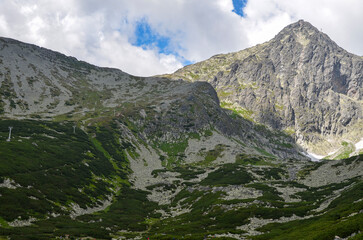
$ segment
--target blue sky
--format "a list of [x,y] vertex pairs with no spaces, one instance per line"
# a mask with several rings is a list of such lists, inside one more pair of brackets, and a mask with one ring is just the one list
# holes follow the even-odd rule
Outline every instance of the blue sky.
[[[184,65],[188,65],[194,63],[194,61],[189,60],[180,55],[177,50],[181,46],[171,46],[171,37],[162,35],[150,26],[147,19],[145,17],[136,23],[135,29],[135,40],[130,40],[134,46],[142,47],[144,50],[153,48],[157,50],[159,54],[173,55]],[[230,11],[242,17],[244,16],[243,9],[247,5],[247,0],[232,0],[233,7],[234,8]]]
[[247,4],[247,0],[232,0],[233,5],[233,9],[232,11],[238,15],[242,17],[244,16],[243,9],[246,5]]
[[207,59],[216,54],[238,51],[269,40],[275,36],[282,28],[301,19],[308,21],[319,29],[321,29],[343,48],[358,55],[363,55],[363,32],[361,28],[363,21],[363,0],[203,0],[107,0],[101,1],[91,0],[64,0],[60,1],[38,0],[0,0],[0,36],[12,38],[54,50],[77,58],[99,66],[114,67],[133,75],[146,76],[173,72],[185,65]]
[[134,45],[142,47],[143,49],[152,48],[157,48],[159,53],[169,54],[173,54],[175,52],[171,49],[170,44],[170,37],[160,35],[158,32],[151,28],[149,24],[146,19],[142,19],[136,24],[135,28],[135,32],[136,40],[134,41]]
[[142,47],[144,50],[151,49],[155,49],[160,54],[170,55],[174,55],[183,65],[188,65],[193,63],[192,61],[188,60],[181,56],[179,54],[177,50],[181,47],[179,46],[176,47],[171,45],[171,37],[167,36],[164,36],[157,32],[157,30],[152,28],[146,19],[142,19],[136,23],[135,30],[135,40],[130,40],[134,46]]

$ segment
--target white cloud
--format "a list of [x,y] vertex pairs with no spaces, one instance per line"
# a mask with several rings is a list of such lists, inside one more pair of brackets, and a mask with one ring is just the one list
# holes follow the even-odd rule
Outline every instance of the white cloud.
[[363,39],[363,31],[360,30],[363,23],[363,16],[362,12],[363,6],[363,1],[357,0],[347,0],[343,1],[339,0],[249,0],[244,10],[246,14],[245,25],[248,29],[247,34],[250,44],[256,44],[271,39],[280,30],[288,24],[296,21],[302,19],[309,22],[319,29],[322,29],[324,33],[328,34],[337,44],[351,52],[359,55],[363,55],[363,46],[361,43]]
[[163,36],[169,37],[172,50],[182,57],[192,61],[199,61],[216,54],[240,50],[271,39],[285,26],[300,19],[308,21],[329,35],[335,41],[344,48],[359,55],[363,55],[363,30],[361,32],[363,1],[355,0],[249,0],[244,10],[245,14],[244,19],[232,12],[233,7],[232,0],[131,0],[64,0],[60,1],[38,0],[1,0],[0,5],[0,35],[13,38],[43,46],[101,66],[115,67],[132,74],[144,76],[174,71],[182,65],[179,56],[160,54],[155,46],[151,46],[145,49],[132,45],[131,40],[135,39],[134,32],[137,22],[143,19],[149,23],[151,28]]
[[[0,1],[0,36],[9,37],[43,46],[78,58],[100,66],[115,67],[132,74],[144,76],[174,71],[182,66],[175,56],[171,55],[160,54],[154,49],[144,49],[132,45],[128,40],[133,33],[136,21],[143,17],[142,15],[128,17],[125,6],[127,2],[108,1],[104,2],[99,1],[95,1],[93,6],[91,1],[74,1],[70,0],[56,1],[48,1],[44,0],[38,1],[9,1]],[[12,26],[10,31],[8,25]],[[119,3],[114,7],[113,5]]]
[[98,62],[101,66],[116,67],[123,66],[122,70],[127,69],[132,69],[135,75],[143,76],[145,72],[158,73],[172,72],[174,70],[182,67],[182,65],[174,56],[161,54],[159,56],[153,49],[147,50],[133,46],[127,42],[127,39],[118,32],[114,32],[111,36],[105,36],[100,42],[99,47],[95,48],[87,58],[91,60],[91,62]]
[[4,35],[8,35],[9,29],[8,30],[8,25],[6,20],[5,17],[0,15],[0,32],[4,34]]

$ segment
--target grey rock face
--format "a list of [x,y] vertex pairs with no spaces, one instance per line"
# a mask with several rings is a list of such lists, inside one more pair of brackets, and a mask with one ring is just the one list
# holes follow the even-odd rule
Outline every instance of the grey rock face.
[[174,73],[171,78],[181,78],[191,81],[209,81],[218,92],[221,102],[231,102],[253,112],[252,116],[255,121],[265,124],[275,129],[294,129],[299,140],[307,142],[317,142],[329,135],[341,135],[350,131],[355,124],[362,122],[363,76],[363,59],[342,49],[325,34],[319,31],[309,23],[301,20],[286,27],[270,41],[239,52],[215,56],[203,62],[188,66]]

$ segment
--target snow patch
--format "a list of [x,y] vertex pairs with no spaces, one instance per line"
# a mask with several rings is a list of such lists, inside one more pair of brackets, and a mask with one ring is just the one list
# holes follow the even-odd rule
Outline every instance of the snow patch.
[[334,151],[329,152],[327,155],[328,156],[332,155],[336,153],[340,150],[340,148]]
[[326,156],[319,155],[309,152],[301,152],[304,156],[308,157],[312,160],[310,161],[317,162],[318,162]]
[[363,149],[363,136],[360,141],[355,144],[355,149],[358,150]]

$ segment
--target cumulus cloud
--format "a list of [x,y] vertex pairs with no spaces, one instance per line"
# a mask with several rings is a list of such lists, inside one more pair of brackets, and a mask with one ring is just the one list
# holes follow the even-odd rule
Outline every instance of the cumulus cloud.
[[[363,16],[360,12],[363,7],[363,0],[249,0],[243,10],[244,16],[242,17],[233,12],[232,0],[156,0],[102,0],[64,0],[60,1],[38,0],[1,0],[0,5],[0,35],[43,46],[78,58],[100,66],[115,67],[132,74],[143,76],[172,72],[181,67],[185,59],[191,61],[200,61],[216,54],[240,50],[271,39],[285,26],[300,19],[307,20],[327,34],[342,47],[356,54],[363,55],[363,32],[360,28],[363,21]],[[160,51],[157,45],[153,43],[148,46],[136,46],[135,41],[135,29],[141,21],[145,21],[156,34],[168,40],[167,51]]]

